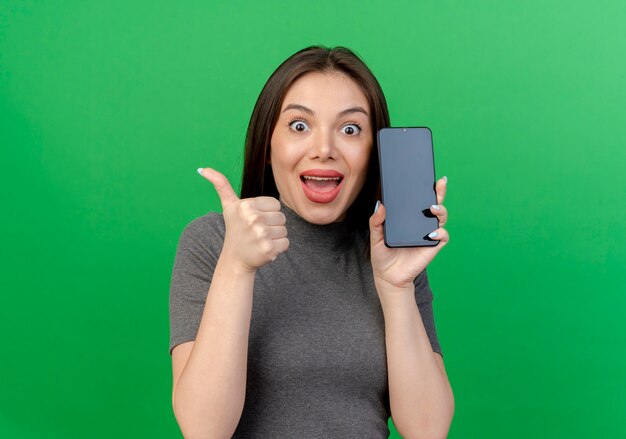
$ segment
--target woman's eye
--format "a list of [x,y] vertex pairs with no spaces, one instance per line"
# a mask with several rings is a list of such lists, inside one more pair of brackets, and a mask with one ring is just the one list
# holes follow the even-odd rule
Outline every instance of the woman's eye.
[[289,123],[290,128],[298,132],[304,132],[309,130],[309,128],[306,122],[301,120],[295,120]]
[[343,133],[351,136],[360,133],[361,129],[357,124],[347,124],[340,129]]

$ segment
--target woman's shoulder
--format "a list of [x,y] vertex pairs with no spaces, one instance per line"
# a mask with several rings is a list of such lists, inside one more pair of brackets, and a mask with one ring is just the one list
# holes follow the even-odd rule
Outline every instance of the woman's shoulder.
[[201,242],[207,242],[224,241],[225,225],[223,215],[217,212],[210,212],[192,220],[185,226],[181,236],[181,240]]

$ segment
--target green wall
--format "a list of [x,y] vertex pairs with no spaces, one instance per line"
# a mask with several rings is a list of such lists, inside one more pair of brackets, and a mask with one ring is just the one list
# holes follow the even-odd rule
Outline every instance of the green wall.
[[429,267],[438,330],[457,406],[449,438],[626,438],[623,415],[626,410],[625,166],[626,162],[626,4],[622,1],[429,2],[419,1],[214,2],[38,1],[0,1],[0,145],[2,216],[0,332],[4,335],[0,365],[0,436],[22,438],[181,437],[172,413],[168,307],[169,283],[177,239],[187,222],[220,206],[213,188],[195,172],[199,166],[214,166],[239,183],[244,134],[254,102],[269,74],[286,57],[309,44],[345,45],[356,50],[372,68],[386,93],[394,125],[425,125],[433,128],[437,176],[447,175],[450,243]]

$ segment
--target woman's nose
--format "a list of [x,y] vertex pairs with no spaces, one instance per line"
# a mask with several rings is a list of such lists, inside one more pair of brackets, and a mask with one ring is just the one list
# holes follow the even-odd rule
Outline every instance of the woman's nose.
[[322,160],[335,159],[336,157],[335,139],[334,139],[332,130],[319,130],[313,138],[312,153],[312,158],[316,158]]

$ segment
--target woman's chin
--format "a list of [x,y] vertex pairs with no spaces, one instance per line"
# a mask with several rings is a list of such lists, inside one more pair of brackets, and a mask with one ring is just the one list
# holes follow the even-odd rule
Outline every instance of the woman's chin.
[[301,193],[293,194],[288,200],[281,196],[280,199],[284,204],[309,223],[319,225],[326,225],[342,221],[345,219],[348,208],[345,198],[342,193],[335,194],[330,201],[318,199],[314,196],[312,197],[303,190]]
[[345,210],[338,205],[332,205],[335,203],[329,203],[327,204],[321,204],[315,205],[310,208],[305,210],[300,216],[304,219],[313,224],[320,225],[325,225],[337,222],[343,221],[345,217]]
[[295,203],[293,207],[291,203],[283,201],[287,206],[307,222],[318,225],[325,225],[341,221],[345,218],[345,212],[342,210],[340,205],[335,203],[315,203],[305,198],[299,203]]

